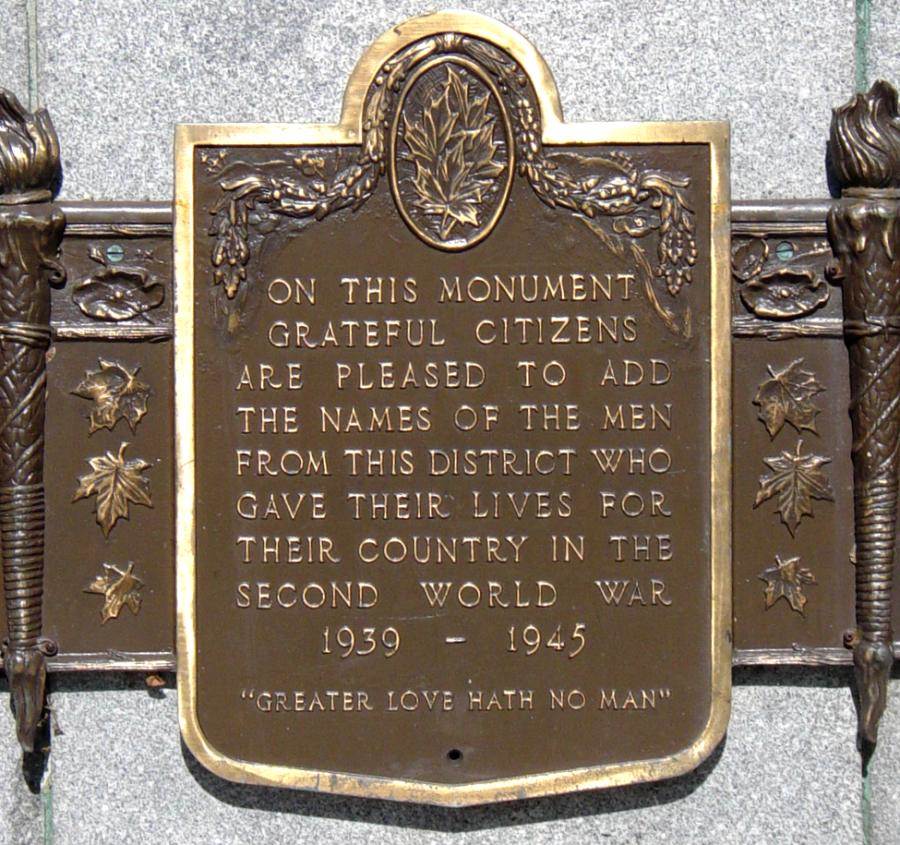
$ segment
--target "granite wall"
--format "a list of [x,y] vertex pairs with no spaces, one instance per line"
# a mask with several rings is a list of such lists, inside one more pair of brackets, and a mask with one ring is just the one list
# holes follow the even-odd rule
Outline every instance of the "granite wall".
[[[417,843],[615,842],[900,843],[900,682],[896,682],[878,753],[866,773],[854,746],[855,716],[847,670],[736,670],[734,706],[727,740],[697,772],[673,782],[462,811],[452,811],[235,786],[204,772],[180,743],[173,687],[148,692],[142,678],[121,675],[53,676],[51,684],[52,752],[43,764],[23,768],[7,707],[0,714],[0,840],[12,843],[216,842]],[[50,109],[62,140],[66,198],[171,198],[172,132],[176,121],[336,121],[344,83],[362,49],[390,25],[431,8],[427,3],[339,0],[0,0],[0,85]],[[831,106],[847,100],[859,69],[900,82],[900,13],[895,0],[698,0],[561,0],[557,2],[457,2],[458,6],[497,17],[533,40],[555,73],[568,120],[726,118],[732,121],[732,179],[735,198],[825,197],[824,148]],[[870,13],[869,32],[857,32],[856,11]]]

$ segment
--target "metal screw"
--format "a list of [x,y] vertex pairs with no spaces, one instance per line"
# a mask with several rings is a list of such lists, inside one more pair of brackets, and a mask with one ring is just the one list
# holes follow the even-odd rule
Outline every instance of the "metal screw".
[[789,261],[794,256],[794,248],[792,244],[786,241],[783,241],[776,246],[776,255],[780,261]]

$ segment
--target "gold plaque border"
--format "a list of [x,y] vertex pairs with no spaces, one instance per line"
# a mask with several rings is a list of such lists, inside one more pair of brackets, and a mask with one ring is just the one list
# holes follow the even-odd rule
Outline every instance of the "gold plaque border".
[[[382,35],[362,56],[347,85],[339,124],[303,124],[177,125],[175,136],[175,214],[174,247],[176,291],[175,343],[176,455],[177,666],[179,718],[183,738],[192,754],[210,771],[228,780],[251,784],[308,789],[329,793],[452,806],[465,806],[658,780],[683,774],[695,768],[712,752],[727,730],[731,696],[731,361],[729,128],[726,122],[563,123],[556,84],[546,63],[532,44],[515,31],[489,18],[469,12],[440,12],[408,20]],[[667,757],[454,785],[254,763],[225,756],[210,745],[200,726],[196,705],[197,657],[195,603],[194,347],[193,326],[194,298],[194,147],[211,145],[246,146],[359,145],[363,100],[377,70],[387,58],[414,40],[443,32],[458,32],[489,41],[510,53],[530,76],[541,110],[544,143],[548,145],[611,144],[708,144],[710,148],[711,224],[710,250],[711,364],[711,490],[710,537],[711,563],[711,707],[706,725],[690,746]]]

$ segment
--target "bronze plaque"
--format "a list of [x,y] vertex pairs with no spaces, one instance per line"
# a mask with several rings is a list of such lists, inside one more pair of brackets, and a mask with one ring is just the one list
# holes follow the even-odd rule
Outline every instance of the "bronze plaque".
[[564,125],[550,72],[532,46],[513,31],[475,14],[430,15],[399,26],[377,41],[356,67],[337,126],[181,126],[176,141],[176,403],[179,698],[183,735],[192,752],[216,774],[240,781],[453,805],[502,800],[674,776],[696,767],[725,733],[730,698],[730,338],[727,125],[718,123]]

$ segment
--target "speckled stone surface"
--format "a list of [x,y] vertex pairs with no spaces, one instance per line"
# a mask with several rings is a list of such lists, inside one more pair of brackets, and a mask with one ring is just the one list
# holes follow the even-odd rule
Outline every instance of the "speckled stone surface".
[[900,667],[895,666],[894,677],[889,690],[888,708],[881,721],[879,729],[879,743],[867,766],[866,781],[867,810],[866,819],[869,835],[867,845],[896,845],[900,840]]
[[900,6],[896,0],[873,0],[871,6],[869,52],[869,79],[871,83],[880,77],[887,80],[900,90]]
[[0,0],[0,87],[13,91],[23,103],[27,103],[28,94],[27,85],[27,39],[25,5],[25,0]]
[[174,690],[168,687],[154,699],[142,687],[140,678],[66,678],[51,698],[61,734],[53,739],[53,812],[56,843],[120,843],[125,831],[130,842],[171,841],[189,845],[259,842],[278,843],[429,845],[436,842],[463,845],[534,843],[618,843],[714,845],[745,842],[839,845],[862,842],[859,765],[854,746],[855,716],[846,671],[738,670],[731,724],[725,744],[695,773],[671,782],[457,811],[233,785],[205,772],[180,744]]
[[[41,0],[39,96],[51,109],[63,142],[66,198],[168,198],[171,194],[172,133],[175,122],[272,121],[336,121],[346,78],[366,46],[391,25],[437,6],[432,1],[322,0],[168,0],[164,3],[141,3],[130,0]],[[538,46],[555,75],[568,120],[731,119],[733,195],[739,198],[825,196],[824,147],[831,107],[847,98],[853,86],[853,0],[813,0],[674,3],[669,0],[572,0],[551,4],[534,0],[473,0],[451,4],[490,15],[520,31]]]
[[[139,676],[54,677],[51,701],[58,729],[42,797],[25,785],[8,706],[0,717],[0,843],[41,843],[46,832],[57,843],[177,842],[182,843],[386,843],[390,845],[560,843],[740,843],[830,845],[864,842],[864,824],[875,845],[900,842],[900,684],[895,683],[878,755],[872,760],[865,808],[848,671],[737,670],[733,714],[726,742],[696,773],[667,783],[458,811],[311,795],[228,784],[205,772],[180,743],[174,689],[149,694]],[[336,121],[345,81],[364,48],[392,24],[438,5],[411,0],[356,2],[349,0],[165,0],[39,0],[39,96],[50,109],[62,140],[66,198],[170,198],[172,132],[175,121]],[[736,198],[826,195],[823,158],[831,107],[846,100],[853,87],[853,0],[761,0],[673,3],[668,0],[569,0],[554,4],[532,0],[452,3],[499,18],[533,40],[554,71],[568,120],[728,118],[733,124],[732,177]],[[0,0],[0,82],[27,97],[23,2]],[[900,81],[896,11],[888,0],[875,0],[870,73]]]
[[5,845],[30,845],[43,842],[44,818],[44,802],[48,793],[41,794],[41,785],[48,783],[46,757],[39,755],[24,758],[16,739],[13,715],[9,706],[8,686],[4,677],[0,682],[0,762],[0,844]]

